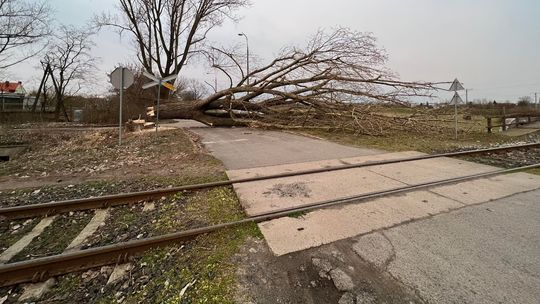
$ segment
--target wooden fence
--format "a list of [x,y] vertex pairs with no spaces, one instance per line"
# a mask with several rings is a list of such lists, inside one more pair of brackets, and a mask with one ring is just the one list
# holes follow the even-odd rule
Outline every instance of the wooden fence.
[[[538,120],[539,114],[532,114],[526,113],[528,114],[521,114],[501,115],[485,116],[487,123],[487,132],[491,134],[493,128],[501,127],[502,131],[506,131],[509,127],[514,127],[518,128],[523,125],[529,124]],[[493,119],[500,119],[500,124],[493,124]],[[507,119],[511,119],[515,119],[511,124],[507,124],[506,121]]]

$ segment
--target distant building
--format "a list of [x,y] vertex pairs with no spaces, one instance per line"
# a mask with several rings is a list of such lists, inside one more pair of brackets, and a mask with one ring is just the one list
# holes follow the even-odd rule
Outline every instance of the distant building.
[[8,81],[4,82],[0,82],[0,101],[1,111],[14,110],[22,110],[24,107],[25,97],[27,93],[22,84],[22,82],[11,82]]

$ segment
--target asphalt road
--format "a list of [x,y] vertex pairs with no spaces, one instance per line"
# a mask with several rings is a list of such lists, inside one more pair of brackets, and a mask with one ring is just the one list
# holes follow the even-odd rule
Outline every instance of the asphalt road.
[[379,266],[406,285],[414,288],[429,303],[532,303],[540,303],[540,190],[515,195],[487,203],[436,216],[361,237],[354,246],[357,253],[367,260]]
[[191,131],[201,136],[203,144],[214,156],[222,161],[227,169],[241,169],[304,162],[378,154],[383,152],[375,149],[366,149],[350,147],[308,137],[296,135],[290,133],[241,128],[192,128]]

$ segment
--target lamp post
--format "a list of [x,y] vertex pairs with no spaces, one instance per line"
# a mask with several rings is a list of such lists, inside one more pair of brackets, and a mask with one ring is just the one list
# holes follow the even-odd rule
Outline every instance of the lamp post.
[[[213,73],[214,79],[214,84],[213,88],[215,93],[217,93],[218,90],[217,85],[217,77],[216,72],[212,73],[207,72],[206,75],[212,75]],[[210,86],[211,86],[208,82],[204,81]]]
[[250,84],[249,77],[250,70],[249,63],[249,41],[247,35],[244,33],[239,33],[238,36],[242,36],[244,37],[246,41],[246,45],[247,61],[246,66],[247,64],[247,69],[246,73],[247,77],[247,82],[248,86]]

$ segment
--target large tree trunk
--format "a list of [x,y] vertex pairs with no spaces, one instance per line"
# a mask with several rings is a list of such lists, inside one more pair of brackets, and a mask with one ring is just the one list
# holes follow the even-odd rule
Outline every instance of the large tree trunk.
[[[244,126],[246,123],[234,120],[228,112],[222,113],[212,113],[216,110],[222,110],[223,108],[213,103],[209,103],[204,100],[196,100],[198,101],[180,102],[173,102],[160,104],[159,119],[190,119],[195,120],[210,126]],[[151,107],[148,112],[148,116],[155,118],[156,114],[156,107]]]

